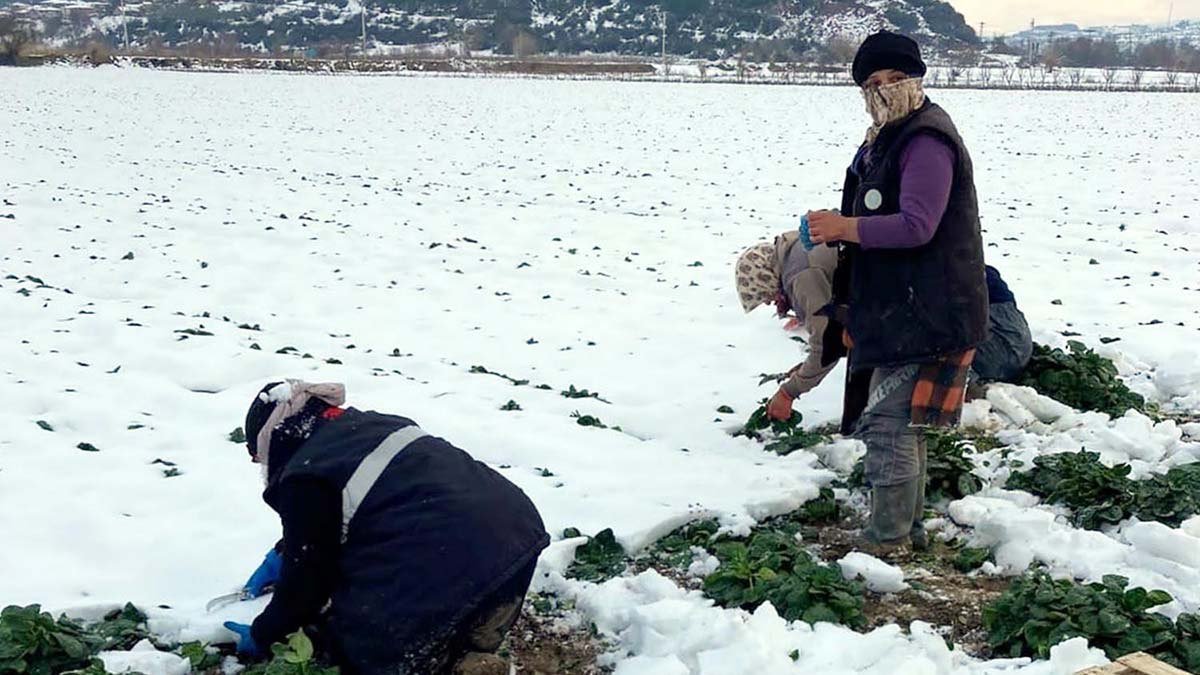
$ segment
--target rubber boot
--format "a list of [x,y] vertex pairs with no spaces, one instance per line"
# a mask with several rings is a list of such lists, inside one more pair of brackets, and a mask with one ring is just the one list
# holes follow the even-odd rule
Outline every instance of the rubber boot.
[[868,527],[864,533],[866,552],[879,557],[901,555],[911,544],[910,534],[913,528],[913,518],[917,497],[924,480],[918,478],[898,485],[872,488],[871,509]]
[[927,474],[927,438],[921,433],[917,448],[920,475],[916,482],[917,487],[910,533],[910,539],[913,551],[922,552],[929,550],[929,539],[923,523],[925,510],[925,498]]

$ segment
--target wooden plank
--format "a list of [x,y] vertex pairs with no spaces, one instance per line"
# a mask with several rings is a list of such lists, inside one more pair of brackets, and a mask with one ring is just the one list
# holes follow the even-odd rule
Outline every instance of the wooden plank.
[[1189,675],[1187,672],[1162,662],[1147,654],[1139,652],[1119,658],[1118,662],[1144,675]]
[[1164,663],[1147,654],[1139,652],[1121,657],[1114,663],[1104,666],[1098,666],[1079,671],[1076,675],[1190,675],[1187,672]]
[[1104,666],[1096,666],[1078,672],[1076,675],[1139,675],[1136,671],[1130,669],[1124,665],[1119,663],[1112,663]]

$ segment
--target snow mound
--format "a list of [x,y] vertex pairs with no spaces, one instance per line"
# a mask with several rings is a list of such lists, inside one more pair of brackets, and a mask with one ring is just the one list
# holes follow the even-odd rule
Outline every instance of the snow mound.
[[191,665],[189,660],[174,654],[157,650],[149,640],[143,640],[128,651],[115,651],[101,652],[98,656],[104,664],[105,670],[112,674],[137,673],[143,675],[188,675],[191,671]]
[[1128,521],[1117,530],[1109,533],[1079,529],[1071,526],[1053,509],[1029,503],[1027,494],[989,489],[981,493],[950,503],[949,514],[957,524],[974,528],[971,545],[993,548],[997,571],[1010,575],[1019,575],[1035,562],[1046,566],[1052,575],[1073,578],[1087,582],[1100,582],[1104,575],[1115,574],[1129,578],[1131,587],[1165,590],[1175,601],[1157,610],[1171,617],[1200,609],[1200,538],[1187,529],[1173,529],[1159,523]]
[[862,579],[869,590],[879,593],[893,593],[903,591],[909,587],[904,581],[904,573],[901,568],[889,564],[873,556],[858,551],[849,553],[838,561],[844,578],[848,580]]
[[951,650],[933,627],[923,622],[913,622],[908,635],[897,625],[885,626],[865,634],[834,624],[784,621],[769,602],[751,612],[719,608],[697,591],[686,591],[651,569],[634,577],[620,577],[601,584],[573,583],[559,577],[554,580],[559,592],[575,600],[578,608],[593,620],[598,630],[616,644],[617,675],[791,675],[800,671],[828,675],[1016,675],[1070,675],[1086,667],[1108,663],[1100,650],[1089,649],[1084,639],[1075,639],[1053,647],[1050,660],[1032,663],[1027,658],[980,662],[957,650]]
[[1200,403],[1200,370],[1200,352],[1179,352],[1159,367],[1155,373],[1153,380],[1155,386],[1163,397],[1167,399],[1183,399],[1194,404]]

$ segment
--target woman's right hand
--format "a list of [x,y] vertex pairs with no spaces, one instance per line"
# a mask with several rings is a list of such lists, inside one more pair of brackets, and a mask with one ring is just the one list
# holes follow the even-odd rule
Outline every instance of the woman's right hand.
[[836,211],[823,210],[821,211],[811,211],[807,213],[810,237],[815,244],[827,244],[841,241],[858,242],[858,219],[845,217]]

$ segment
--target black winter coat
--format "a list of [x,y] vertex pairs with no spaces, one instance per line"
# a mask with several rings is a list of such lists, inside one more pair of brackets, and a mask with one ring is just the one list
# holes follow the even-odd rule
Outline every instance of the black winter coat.
[[324,425],[294,453],[263,496],[270,505],[297,486],[311,486],[314,493],[334,494],[342,531],[324,624],[334,653],[359,675],[407,672],[439,649],[454,628],[495,590],[529,565],[550,541],[536,508],[522,491],[499,474],[442,439],[426,435],[408,418],[352,409]]

